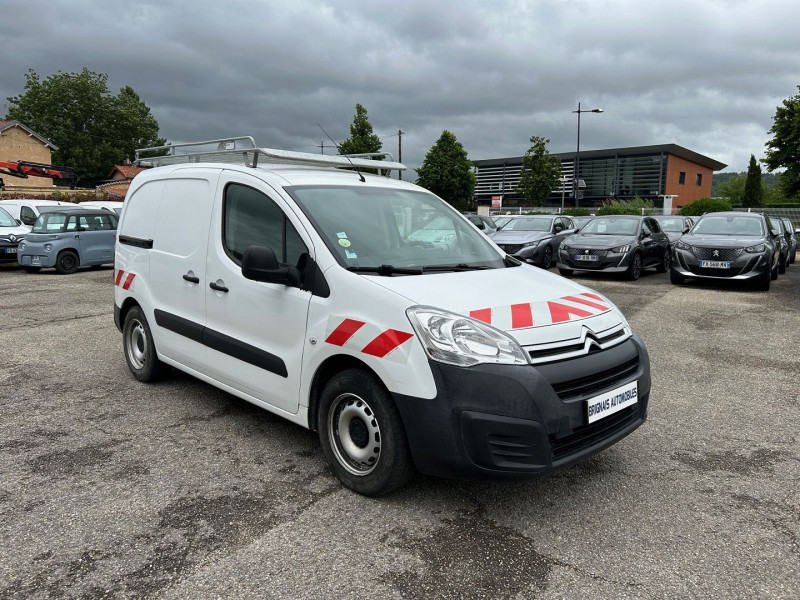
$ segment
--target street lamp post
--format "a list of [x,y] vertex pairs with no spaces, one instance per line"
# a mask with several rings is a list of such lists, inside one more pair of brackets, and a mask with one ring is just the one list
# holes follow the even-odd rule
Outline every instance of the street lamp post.
[[561,213],[563,213],[565,209],[565,189],[568,178],[562,174],[559,180],[561,184]]
[[578,109],[571,112],[577,113],[578,117],[577,140],[577,144],[576,155],[574,163],[573,182],[573,193],[575,201],[575,207],[579,207],[579,185],[580,147],[580,125],[581,113],[586,113],[590,112],[595,113],[600,113],[604,112],[602,108],[597,108],[585,110],[581,110],[581,103],[578,101]]

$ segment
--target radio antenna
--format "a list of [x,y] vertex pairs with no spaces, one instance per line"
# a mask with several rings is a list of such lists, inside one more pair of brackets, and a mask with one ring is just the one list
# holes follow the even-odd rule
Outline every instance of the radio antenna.
[[[348,155],[344,154],[339,154],[345,157],[351,165],[352,167],[357,173],[362,183],[367,182],[363,175],[358,169],[349,157]],[[322,126],[318,123],[317,125],[336,147],[341,153],[340,147],[327,132],[326,132]]]

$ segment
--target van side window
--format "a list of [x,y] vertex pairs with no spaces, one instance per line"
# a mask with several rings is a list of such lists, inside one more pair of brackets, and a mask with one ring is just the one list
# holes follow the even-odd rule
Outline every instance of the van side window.
[[32,226],[35,222],[37,217],[32,209],[26,206],[20,206],[20,219],[23,224]]
[[297,265],[302,255],[309,252],[296,230],[279,207],[269,197],[255,189],[239,184],[231,183],[226,187],[223,208],[223,245],[226,252],[239,266],[245,250],[248,246],[257,245],[267,246],[273,249],[279,261],[285,264]]

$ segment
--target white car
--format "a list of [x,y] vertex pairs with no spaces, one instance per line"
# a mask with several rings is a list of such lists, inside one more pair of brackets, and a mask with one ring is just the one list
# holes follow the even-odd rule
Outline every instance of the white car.
[[68,207],[73,208],[79,205],[68,202],[62,201],[27,199],[8,199],[6,200],[0,200],[0,207],[6,210],[14,219],[18,219],[25,225],[32,227],[41,213],[55,209],[52,207]]
[[[170,365],[318,433],[324,455],[341,483],[364,495],[381,495],[402,486],[416,471],[452,478],[529,478],[581,461],[628,435],[645,421],[650,390],[650,362],[644,345],[613,302],[586,287],[508,257],[441,198],[411,183],[347,169],[375,168],[372,160],[253,148],[249,151],[217,152],[209,164],[191,156],[148,159],[155,167],[139,174],[130,187],[119,226],[116,246],[114,313],[128,367],[135,378],[146,383],[166,374]],[[453,244],[418,244],[408,237],[433,221],[438,235],[452,235]],[[385,161],[380,168],[405,168]]]
[[0,263],[5,262],[17,262],[18,248],[20,242],[24,240],[26,235],[31,231],[31,227],[23,224],[17,219],[13,218],[9,212],[0,207]]
[[117,215],[121,214],[122,208],[124,203],[121,201],[97,200],[99,201],[85,201],[80,203],[79,206],[83,208],[101,208],[115,212]]

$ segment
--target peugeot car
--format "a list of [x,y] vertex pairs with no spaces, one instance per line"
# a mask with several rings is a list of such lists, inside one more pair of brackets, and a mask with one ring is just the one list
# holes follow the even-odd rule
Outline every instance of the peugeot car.
[[558,267],[561,275],[570,276],[576,271],[623,272],[631,281],[639,278],[644,268],[654,267],[660,272],[666,272],[670,264],[669,239],[654,218],[647,216],[614,215],[593,217],[577,234],[569,237],[562,243],[558,257]]
[[731,280],[752,281],[757,288],[765,291],[769,289],[771,279],[777,279],[780,256],[781,240],[769,218],[760,213],[726,212],[707,213],[696,222],[690,232],[680,238],[675,245],[674,258],[671,265],[670,278],[673,284],[680,284],[688,279]]
[[574,232],[575,227],[570,218],[565,216],[535,215],[527,215],[515,218],[492,236],[492,240],[504,251],[518,259],[543,268],[548,269],[552,266],[554,258],[563,239]]
[[798,234],[789,218],[784,217],[780,219],[783,222],[785,231],[789,232],[788,241],[790,246],[789,251],[789,263],[794,263],[796,258],[796,254],[798,247]]
[[657,220],[662,230],[669,237],[671,247],[674,247],[675,242],[688,230],[693,226],[694,222],[691,217],[675,215],[657,215],[652,217]]

